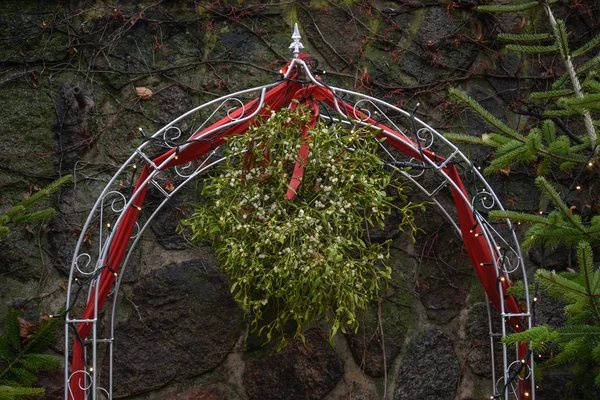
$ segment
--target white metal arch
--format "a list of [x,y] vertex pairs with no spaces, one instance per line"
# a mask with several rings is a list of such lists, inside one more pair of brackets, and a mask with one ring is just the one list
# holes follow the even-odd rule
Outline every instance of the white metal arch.
[[[109,181],[92,208],[83,227],[73,256],[67,291],[65,337],[65,400],[81,400],[69,389],[73,379],[77,379],[86,399],[113,398],[113,360],[114,326],[119,291],[124,271],[141,236],[162,207],[187,184],[223,160],[215,147],[194,165],[174,168],[177,175],[176,187],[171,191],[166,191],[158,181],[170,173],[165,167],[179,152],[173,152],[157,166],[148,155],[148,146],[157,141],[169,148],[184,149],[199,140],[211,141],[216,131],[249,121],[262,109],[267,91],[280,84],[281,81],[227,95],[190,110],[159,130],[140,145]],[[332,116],[322,116],[338,122],[373,126],[373,119],[390,130],[399,133],[400,137],[383,130],[388,142],[401,140],[410,146],[413,153],[418,154],[428,151],[437,156],[418,159],[381,146],[386,163],[403,175],[430,201],[434,203],[463,239],[465,234],[460,228],[457,215],[445,208],[436,196],[454,189],[455,200],[468,206],[480,230],[476,235],[481,235],[491,254],[497,254],[489,265],[498,279],[498,293],[501,300],[506,296],[505,287],[500,281],[515,276],[525,282],[525,310],[510,313],[500,301],[500,332],[493,330],[491,310],[488,303],[492,373],[491,397],[507,399],[535,398],[532,355],[510,350],[498,340],[509,334],[509,320],[516,318],[524,322],[522,328],[532,327],[533,312],[530,305],[526,273],[518,241],[511,222],[491,223],[486,219],[487,211],[494,209],[503,209],[500,201],[477,167],[452,143],[431,127],[408,112],[379,99],[349,90],[328,86],[312,74],[310,66],[296,53],[282,78],[288,79],[293,69],[304,72],[304,84],[325,88],[332,93]],[[164,197],[157,206],[145,206],[144,221],[131,236],[124,261],[121,266],[114,286],[106,337],[102,336],[98,326],[100,309],[98,299],[102,273],[106,268],[105,261],[117,230],[129,207],[138,207],[136,201],[149,186]],[[119,191],[119,182],[125,178],[129,179],[139,165],[152,165],[152,172],[128,197]],[[73,340],[82,340],[86,365],[84,370],[72,371],[68,361]],[[108,387],[100,387],[98,383],[98,345],[108,346]],[[472,181],[466,195],[457,184],[455,177],[449,176],[445,168],[451,164],[460,164]],[[72,317],[73,306],[83,302],[93,305],[93,316],[85,319]],[[93,235],[94,251],[84,251],[83,243],[92,227],[97,227],[97,233]],[[87,338],[79,338],[75,330],[82,323],[91,327]],[[223,118],[229,118],[225,124],[205,132],[199,138],[195,135]],[[495,350],[499,345],[502,350],[502,367],[494,365]],[[258,102],[250,109],[245,109],[242,99],[256,97]],[[414,172],[400,169],[407,165],[422,167]],[[176,142],[181,137],[195,137],[194,141]],[[81,291],[87,291],[86,299],[78,298]],[[527,382],[527,393],[518,382]]]

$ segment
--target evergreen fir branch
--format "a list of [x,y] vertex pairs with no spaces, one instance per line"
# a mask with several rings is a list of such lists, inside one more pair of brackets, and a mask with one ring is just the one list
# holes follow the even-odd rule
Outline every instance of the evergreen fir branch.
[[553,52],[554,52],[560,49],[556,44],[550,45],[527,45],[511,44],[507,44],[505,47],[507,50],[516,52],[525,53],[531,53],[535,54]]
[[478,6],[477,9],[478,12],[496,13],[511,13],[516,12],[525,11],[540,5],[538,1],[529,2],[518,4],[494,5],[486,5]]
[[24,355],[20,362],[21,365],[30,371],[35,372],[43,369],[46,370],[51,370],[58,369],[61,364],[60,359],[52,355],[35,353],[31,353]]
[[553,25],[553,30],[556,41],[556,44],[563,58],[566,59],[569,57],[569,48],[566,28],[564,23],[565,22],[559,19]]
[[[599,54],[595,56],[580,67],[577,69],[577,73],[583,73],[599,65],[600,63],[600,52]],[[568,79],[568,77],[565,73],[565,78]]]
[[577,246],[577,258],[579,267],[585,279],[585,285],[589,300],[591,306],[597,323],[600,323],[600,314],[596,300],[594,296],[598,291],[598,287],[594,287],[593,276],[594,278],[593,265],[593,257],[592,250],[589,243],[585,241],[580,241]]
[[569,89],[561,89],[559,90],[555,90],[539,92],[534,92],[530,94],[530,98],[536,100],[542,100],[554,98],[567,96],[573,94],[573,90]]
[[540,33],[532,34],[526,33],[522,34],[500,33],[497,38],[502,41],[526,42],[546,40],[551,38],[551,35],[548,33]]
[[546,351],[549,342],[556,340],[559,336],[557,332],[551,330],[546,326],[540,326],[534,327],[525,331],[508,335],[501,340],[508,345],[515,345],[521,343],[529,343],[533,351]]
[[511,138],[497,133],[488,133],[482,135],[482,141],[487,145],[493,147],[497,147],[502,146],[508,143],[514,141]]
[[14,219],[16,223],[28,223],[52,219],[55,216],[56,212],[53,208],[48,208],[43,210],[18,216]]
[[593,38],[589,41],[577,49],[572,53],[572,57],[577,57],[586,53],[591,50],[600,43],[600,33]]
[[456,89],[453,88],[448,91],[450,95],[467,105],[483,119],[488,123],[499,130],[501,132],[517,140],[524,142],[524,138],[515,130],[504,124],[501,120],[494,116],[479,104],[478,102],[468,95]]
[[536,169],[536,175],[539,176],[543,176],[547,175],[550,171],[551,164],[549,158],[546,158],[539,163]]
[[556,355],[554,361],[559,364],[564,364],[569,363],[575,361],[579,358],[581,354],[586,348],[586,342],[584,337],[579,337],[575,338],[572,338],[568,341],[562,343],[561,352]]
[[585,231],[585,229],[579,220],[579,223],[573,216],[569,207],[565,203],[557,191],[544,177],[538,177],[534,180],[540,191],[544,194],[550,199],[561,212],[566,219],[571,222],[573,226],[583,232]]
[[472,144],[484,145],[485,144],[481,138],[479,137],[470,135],[454,133],[445,133],[444,136],[447,140],[453,141]]
[[14,217],[18,215],[22,214],[26,212],[26,208],[23,206],[19,204],[17,204],[5,212],[5,215],[10,218],[10,217]]
[[53,194],[61,189],[61,187],[69,183],[73,182],[73,177],[70,175],[66,175],[56,180],[37,192],[33,194],[27,199],[20,202],[19,205],[26,208],[26,209],[34,205],[43,199]]
[[555,329],[559,336],[568,337],[596,336],[600,336],[600,326],[594,325],[589,325],[585,324],[583,325],[579,325],[575,326],[571,325]]
[[553,271],[549,271],[544,269],[538,269],[536,272],[536,279],[539,283],[541,288],[548,290],[549,295],[555,298],[563,298],[571,302],[575,302],[588,295],[587,294],[583,286]]
[[559,105],[568,109],[572,109],[581,112],[583,112],[579,110],[593,110],[600,109],[600,93],[593,94],[587,94],[580,98],[576,97],[564,98],[560,99]]
[[6,314],[4,328],[6,333],[2,336],[6,338],[8,353],[8,357],[14,356],[19,351],[21,346],[20,329],[18,321],[20,314],[17,310],[11,309]]
[[583,87],[590,91],[595,92],[600,92],[600,82],[599,82],[595,79],[589,79],[584,82]]
[[515,140],[511,140],[496,149],[496,155],[498,156],[502,156],[511,152],[515,150],[523,147],[523,143],[519,141]]
[[549,144],[555,142],[556,140],[556,127],[555,123],[551,120],[546,120],[542,123],[541,130],[542,132],[544,137]]
[[558,90],[562,88],[569,79],[568,73],[565,72],[565,73],[556,80],[552,85],[552,89],[554,90]]
[[509,219],[512,221],[524,223],[545,223],[547,222],[546,218],[540,215],[514,211],[506,210],[491,210],[488,215],[489,218],[495,220]]
[[4,386],[0,385],[0,400],[10,399],[14,400],[19,399],[25,399],[42,398],[45,396],[45,392],[43,388],[34,388],[18,387]]
[[491,174],[499,171],[513,164],[518,161],[525,161],[528,157],[527,158],[528,147],[521,145],[513,150],[498,157],[493,160],[488,167],[485,168],[484,172],[487,174]]
[[25,343],[24,353],[28,354],[35,353],[41,353],[49,348],[56,340],[56,329],[57,319],[51,318],[50,319],[43,321],[33,337],[26,342]]

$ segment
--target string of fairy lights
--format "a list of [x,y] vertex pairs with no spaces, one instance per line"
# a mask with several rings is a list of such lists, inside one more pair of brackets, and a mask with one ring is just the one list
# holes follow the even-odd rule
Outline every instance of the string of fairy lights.
[[[216,148],[214,141],[226,128],[216,130],[210,138],[206,137],[175,142],[175,141],[165,136],[161,137],[152,137],[147,135],[142,128],[138,128],[144,142],[153,142],[163,147],[176,149],[174,159],[177,159],[181,147],[190,144],[198,142],[205,142],[210,143],[212,148]],[[117,277],[118,273],[109,265],[103,265],[84,279],[77,277],[73,280],[78,286],[71,302],[64,312],[49,316],[53,318],[64,318],[75,306],[83,289],[93,284],[106,269]],[[530,349],[522,359],[512,365],[508,374],[508,379],[504,384],[501,392],[490,397],[490,399],[497,399],[504,398],[506,391],[520,376],[524,368],[528,368],[528,360],[532,357],[543,360],[543,353],[534,354]],[[595,166],[592,160],[596,147],[594,147],[586,163],[574,177],[567,190],[563,195],[563,201],[570,195],[572,190],[582,190],[581,178],[586,170]],[[475,224],[469,231],[476,237],[484,236],[478,224],[480,220],[486,220],[486,224],[494,222],[487,221],[487,216],[485,211],[472,207]],[[504,283],[507,279],[505,262],[509,259],[506,256],[508,249],[498,246],[497,250],[502,252],[502,261],[498,266],[498,283]],[[474,172],[475,168],[482,169],[471,163],[470,168],[474,177],[470,180],[474,187],[473,204],[481,200],[486,201],[486,193],[478,188]],[[417,132],[415,118],[414,116],[419,106],[418,102],[411,114],[412,126],[416,140],[418,151],[425,160],[420,138]],[[396,164],[400,167],[405,167],[417,169],[430,169],[435,167],[419,163],[397,161]],[[536,285],[531,310],[533,326],[536,322],[535,313],[536,305],[539,299],[538,286]],[[461,161],[452,160],[446,164],[458,164],[467,177],[468,167]],[[130,192],[134,189],[135,172],[138,164],[132,164],[133,171],[129,184]],[[432,152],[434,163],[438,165],[444,161]],[[83,345],[84,341],[78,334],[75,325],[71,324],[76,337]],[[494,266],[492,262],[482,262],[479,266]],[[333,91],[332,92],[346,108],[346,103]],[[139,206],[132,204],[139,212],[143,209]],[[547,215],[549,211],[538,211],[543,215]],[[529,392],[524,392],[524,397],[530,397]],[[106,226],[111,231],[112,226],[108,222]],[[383,122],[379,119],[375,124]],[[321,82],[327,87],[327,83]],[[107,254],[107,260],[111,255]]]

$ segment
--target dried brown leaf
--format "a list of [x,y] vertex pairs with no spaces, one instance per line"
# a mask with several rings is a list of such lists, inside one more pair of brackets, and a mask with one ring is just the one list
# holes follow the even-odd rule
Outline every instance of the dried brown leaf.
[[145,87],[136,87],[136,93],[139,99],[142,100],[148,100],[152,97],[153,93],[151,90]]

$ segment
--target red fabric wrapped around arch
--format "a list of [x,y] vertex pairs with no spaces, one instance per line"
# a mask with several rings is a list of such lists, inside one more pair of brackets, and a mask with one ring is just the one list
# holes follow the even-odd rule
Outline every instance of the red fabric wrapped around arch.
[[[512,313],[521,313],[518,302],[511,296],[500,297],[499,290],[501,284],[503,294],[510,285],[509,280],[499,281],[492,263],[500,257],[496,250],[490,248],[482,235],[477,235],[479,227],[473,231],[473,227],[477,225],[470,204],[470,200],[455,166],[449,162],[443,169],[455,185],[451,188],[458,215],[459,225],[467,252],[474,269],[490,301],[499,310],[504,306],[505,311]],[[128,209],[118,226],[103,265],[110,267],[103,270],[99,282],[97,305],[99,313],[113,285],[127,248],[136,221],[140,212],[138,208],[143,205],[147,189],[146,180],[154,168],[151,164],[144,166],[134,190],[140,190],[134,202],[134,206]],[[349,110],[354,110],[353,106],[336,98],[330,90],[322,86],[312,85],[303,88],[300,83],[295,81],[298,73],[294,70],[289,79],[284,81],[267,92],[264,101],[267,106],[257,112],[260,117],[289,105],[294,98],[302,104],[308,104],[313,116],[309,124],[300,133],[309,141],[308,132],[310,127],[315,127],[319,109],[317,101],[322,101],[336,110],[336,105]],[[214,148],[224,143],[226,137],[244,133],[248,128],[251,121],[241,122],[219,131],[218,128],[230,122],[230,118],[226,117],[195,135],[192,139],[200,137],[207,132],[217,130],[212,142],[199,141],[186,146],[161,169],[182,165],[205,155]],[[83,341],[88,335],[92,326],[90,323],[80,323],[76,330],[80,340],[74,340],[70,392],[72,400],[84,400],[86,381],[84,372]],[[427,150],[417,151],[417,145],[399,133],[373,120],[359,111],[355,111],[355,117],[384,131],[387,135],[389,144],[404,153],[421,161],[426,158],[440,163],[443,159]],[[301,180],[308,155],[309,145],[300,148],[298,157],[287,194],[288,199],[293,198]],[[231,118],[238,118],[242,113],[252,109],[260,102],[256,98],[231,114]],[[81,319],[92,319],[96,314],[94,298],[91,297]],[[519,318],[510,318],[508,323],[518,332],[527,328]],[[154,165],[159,166],[177,150],[171,149],[153,160]],[[522,395],[530,390],[527,380],[521,380],[519,386],[520,398],[527,398]],[[524,358],[528,351],[527,345],[519,346],[519,357]],[[301,58],[310,58],[310,56],[300,54]],[[289,64],[282,71],[287,72]],[[297,103],[293,102],[292,107],[296,107]]]

